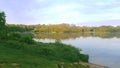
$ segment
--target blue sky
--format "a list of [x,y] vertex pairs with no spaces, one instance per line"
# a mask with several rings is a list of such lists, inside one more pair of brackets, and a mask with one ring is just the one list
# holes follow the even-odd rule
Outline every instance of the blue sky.
[[57,24],[64,23],[84,25],[119,25],[120,21],[120,0],[0,0],[0,10],[5,11],[7,18],[7,23],[13,24],[11,23],[18,24]]

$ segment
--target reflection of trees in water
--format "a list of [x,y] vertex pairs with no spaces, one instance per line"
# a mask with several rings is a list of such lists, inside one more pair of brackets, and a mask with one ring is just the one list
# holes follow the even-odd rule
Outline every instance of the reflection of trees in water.
[[74,39],[81,36],[80,34],[74,33],[38,33],[40,34],[35,34],[35,38],[39,38],[44,39],[46,38],[51,39],[58,39],[56,40],[61,39],[70,39],[70,38]]
[[34,34],[35,38],[39,38],[44,39],[46,38],[51,39],[74,39],[80,37],[94,37],[107,38],[111,38],[115,37],[120,38],[120,33],[102,33],[98,32],[96,33],[38,33]]

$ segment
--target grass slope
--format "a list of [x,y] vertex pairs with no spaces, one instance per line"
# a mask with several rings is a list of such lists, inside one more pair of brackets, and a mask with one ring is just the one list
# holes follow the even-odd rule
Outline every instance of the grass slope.
[[0,68],[8,68],[18,66],[21,68],[57,68],[57,64],[61,62],[76,62],[81,61],[88,62],[89,57],[87,56],[89,55],[80,54],[80,50],[70,45],[63,44],[58,41],[54,43],[47,43],[37,42],[33,41],[31,37],[27,36],[23,36],[23,37],[18,34],[15,34],[9,37],[7,38],[9,39],[4,40],[0,39],[0,66],[1,66]]
[[2,45],[6,45],[4,44],[0,44],[0,62],[2,65],[4,62],[5,66],[7,65],[11,66],[7,68],[9,68],[13,66],[8,64],[16,63],[21,65],[19,66],[22,68],[56,68],[55,65],[56,62],[54,61],[50,61],[50,60],[45,58],[38,55],[33,55],[29,52],[30,53],[23,51],[25,50],[20,50],[16,49],[8,48],[4,46],[1,46]]

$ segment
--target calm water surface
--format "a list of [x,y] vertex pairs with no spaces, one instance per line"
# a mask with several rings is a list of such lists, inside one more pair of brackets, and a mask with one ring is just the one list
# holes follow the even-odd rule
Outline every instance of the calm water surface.
[[[111,68],[120,68],[120,38],[115,37],[109,38],[93,37],[76,37],[78,38],[74,38],[64,39],[66,40],[62,39],[61,38],[61,42],[67,44],[72,44],[70,45],[74,46],[78,48],[81,48],[82,49],[84,53],[89,54],[90,58],[89,60],[92,64],[93,63],[101,65],[107,66]],[[36,41],[45,42],[55,42],[55,39],[46,39],[48,38],[44,39],[39,39],[41,38],[35,40],[38,40]]]

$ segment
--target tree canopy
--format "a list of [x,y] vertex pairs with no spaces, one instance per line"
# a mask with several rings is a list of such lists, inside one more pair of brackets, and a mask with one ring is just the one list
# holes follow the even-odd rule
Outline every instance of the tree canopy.
[[7,34],[6,31],[6,26],[5,25],[6,21],[5,17],[6,17],[4,12],[0,12],[0,39],[5,39]]
[[4,29],[6,21],[5,17],[6,17],[4,12],[0,12],[0,30],[3,29]]

